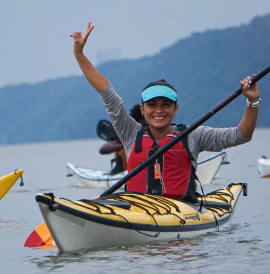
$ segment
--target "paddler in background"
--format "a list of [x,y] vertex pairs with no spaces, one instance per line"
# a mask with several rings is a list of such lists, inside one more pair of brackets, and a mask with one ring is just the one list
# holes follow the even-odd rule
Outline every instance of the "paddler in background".
[[[123,146],[119,138],[117,138],[104,144],[99,150],[99,153],[103,155],[114,153],[114,159],[111,160],[112,165],[112,169],[111,170],[110,175],[114,175],[122,172],[126,170],[127,170],[127,163],[125,151]],[[140,104],[138,104],[133,106],[129,113],[131,117],[133,117],[135,121],[142,124],[146,122],[144,118],[141,113]],[[114,168],[113,166],[114,163]]]
[[[110,81],[96,69],[83,53],[83,49],[88,38],[94,27],[89,21],[84,35],[80,32],[72,32],[71,35],[74,41],[73,53],[79,65],[85,76],[94,89],[98,91],[103,101],[113,126],[121,141],[124,147],[128,161],[128,173],[139,165],[157,150],[179,135],[185,126],[181,126],[171,125],[172,121],[178,110],[177,90],[174,86],[168,83],[164,79],[148,84],[143,90],[141,96],[141,111],[148,125],[147,129],[132,118],[128,113],[121,98],[115,91]],[[242,88],[242,94],[247,98],[245,111],[242,119],[237,127],[223,128],[215,128],[204,126],[199,127],[189,134],[186,140],[184,139],[175,145],[154,162],[127,182],[127,191],[136,191],[168,197],[184,201],[192,204],[195,208],[199,208],[198,201],[196,194],[195,172],[197,165],[198,154],[203,151],[209,151],[218,152],[224,149],[246,143],[251,140],[257,122],[258,108],[260,102],[258,85],[256,83],[250,86],[251,77],[249,76],[240,81]],[[179,101],[181,104],[181,97]]]

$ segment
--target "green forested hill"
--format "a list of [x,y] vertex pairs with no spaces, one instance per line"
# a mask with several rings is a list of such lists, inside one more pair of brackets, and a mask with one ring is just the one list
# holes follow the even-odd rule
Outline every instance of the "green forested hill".
[[[188,124],[192,123],[229,94],[239,87],[239,80],[248,75],[258,72],[270,63],[270,15],[256,18],[247,25],[221,30],[213,30],[202,33],[195,33],[191,37],[181,40],[153,56],[132,60],[111,61],[97,67],[110,81],[123,99],[127,109],[140,102],[140,92],[150,82],[163,78],[178,88],[178,101],[180,106],[175,122]],[[1,119],[0,128],[0,144],[92,138],[96,138],[96,125],[99,120],[108,118],[99,95],[90,86],[83,76],[79,76],[47,81],[32,85],[28,84],[9,86],[0,89],[0,115]],[[242,117],[246,103],[245,97],[241,96],[205,123],[211,126],[236,126]],[[262,99],[258,127],[270,127],[270,74],[258,83],[259,85]]]

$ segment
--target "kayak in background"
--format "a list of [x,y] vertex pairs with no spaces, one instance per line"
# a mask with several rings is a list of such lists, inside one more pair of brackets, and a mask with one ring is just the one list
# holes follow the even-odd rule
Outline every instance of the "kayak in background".
[[220,169],[221,165],[226,165],[231,163],[227,161],[227,154],[224,150],[224,152],[219,153],[209,157],[203,160],[198,162],[198,166],[196,172],[196,174],[202,185],[204,185],[211,184],[217,175],[218,170]]
[[261,156],[263,157],[259,158],[257,162],[258,166],[258,171],[261,178],[270,178],[270,159],[265,156]]
[[[124,192],[116,193],[92,200],[86,199],[71,201],[67,199],[54,197],[53,193],[42,194],[40,193],[36,195],[36,200],[40,209],[46,225],[46,239],[43,243],[45,246],[51,236],[50,244],[54,242],[59,250],[63,252],[81,249],[89,249],[97,247],[120,246],[139,244],[144,244],[155,241],[176,240],[195,237],[217,229],[229,221],[233,215],[237,201],[242,191],[247,195],[247,184],[243,183],[232,183],[225,188],[214,191],[206,195],[199,197],[199,207],[195,208],[181,201],[163,197],[136,192]],[[31,245],[24,244],[26,246],[35,246],[33,240]]]
[[[94,188],[101,187],[109,188],[110,187],[126,175],[127,171],[122,172],[117,174],[112,174],[108,171],[89,169],[78,167],[71,163],[69,163],[65,166],[68,172],[67,177],[73,176],[76,181],[78,186],[83,187],[90,187]],[[198,165],[196,173],[202,185],[210,184],[215,177],[219,169],[222,164],[226,164],[230,163],[226,161],[227,156],[226,152],[222,152],[217,154],[198,162]]]
[[18,170],[15,170],[14,172],[2,177],[0,177],[0,201],[10,189],[21,176],[21,181],[20,185],[23,186],[24,184],[22,179],[22,175],[24,171],[22,169]]
[[108,171],[100,170],[89,169],[78,167],[74,165],[71,163],[67,163],[66,168],[68,172],[67,177],[71,177],[72,176],[74,177],[76,181],[78,186],[83,187],[88,187],[97,188],[101,187],[104,188],[108,188],[110,187],[122,178],[127,174],[127,170],[117,174],[112,174]]

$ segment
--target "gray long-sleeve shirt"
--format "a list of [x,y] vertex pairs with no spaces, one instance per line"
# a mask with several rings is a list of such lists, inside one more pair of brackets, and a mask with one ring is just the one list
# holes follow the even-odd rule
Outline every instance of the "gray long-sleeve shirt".
[[[215,128],[204,126],[200,126],[188,135],[188,144],[190,151],[194,157],[195,160],[192,164],[197,168],[197,162],[198,154],[203,151],[208,151],[219,152],[224,149],[249,142],[252,138],[247,138],[242,135],[237,127],[223,128]],[[115,130],[125,149],[127,159],[128,159],[133,145],[136,139],[137,132],[141,129],[142,125],[136,122],[128,113],[120,96],[115,91],[110,82],[105,90],[100,93],[108,114]]]

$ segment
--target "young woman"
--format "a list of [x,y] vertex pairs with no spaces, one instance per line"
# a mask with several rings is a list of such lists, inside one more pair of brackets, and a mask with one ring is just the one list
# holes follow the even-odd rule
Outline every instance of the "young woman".
[[[172,120],[178,109],[176,89],[164,80],[153,82],[148,85],[143,89],[141,99],[142,100],[141,109],[143,115],[149,126],[145,127],[138,123],[127,113],[122,100],[115,91],[111,84],[91,63],[83,53],[83,49],[88,38],[94,27],[89,21],[84,35],[80,32],[72,32],[71,36],[74,38],[74,45],[73,52],[78,63],[88,81],[100,94],[103,100],[112,123],[125,149],[128,162],[128,171],[130,171],[161,147],[177,136],[184,128],[172,124]],[[247,105],[246,110],[242,119],[237,127],[225,128],[214,128],[201,126],[189,134],[188,138],[178,143],[169,150],[152,164],[131,179],[127,184],[127,191],[139,191],[163,196],[181,200],[192,203],[197,203],[195,187],[195,180],[196,176],[194,172],[197,166],[197,162],[198,154],[203,151],[220,151],[224,149],[242,144],[250,141],[256,125],[258,113],[258,106],[260,103],[259,92],[257,84],[249,85],[251,78],[249,76],[240,81],[240,84],[243,88],[242,94],[247,97]]]

